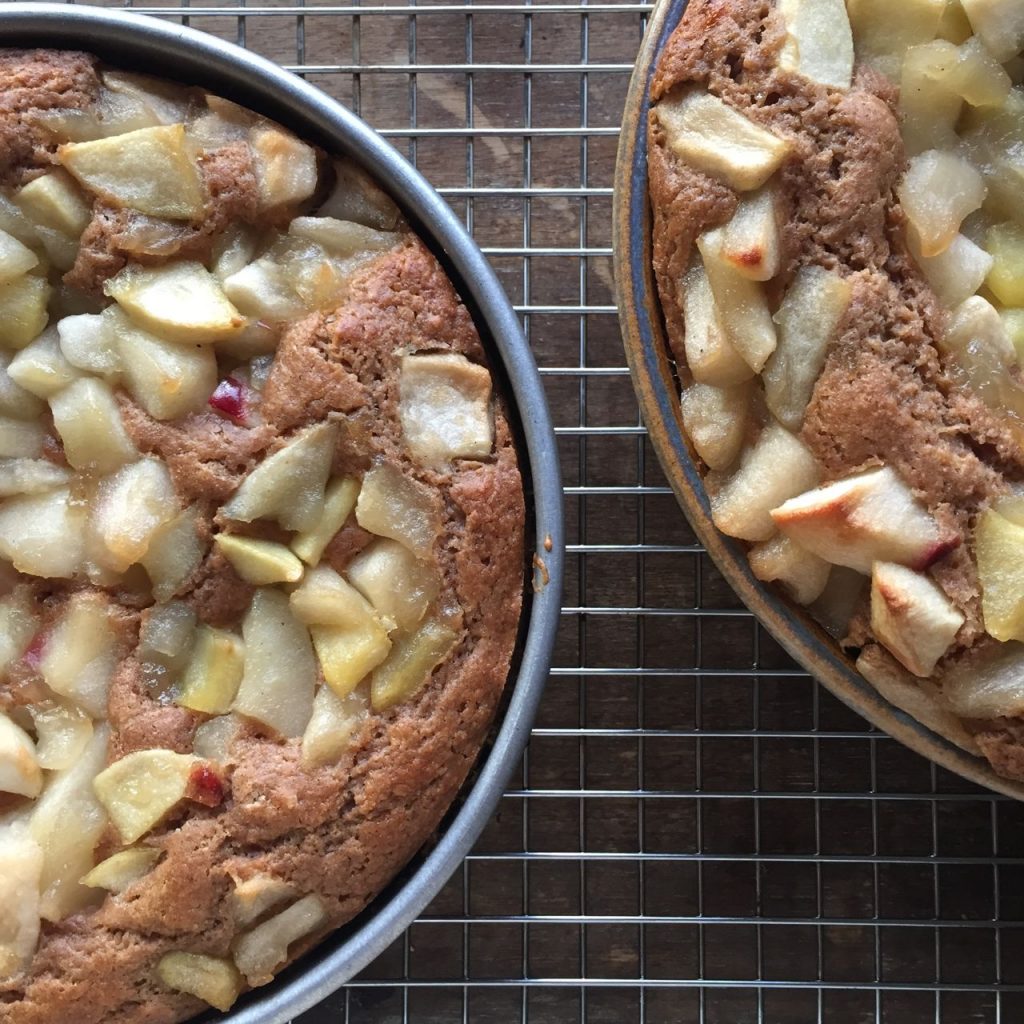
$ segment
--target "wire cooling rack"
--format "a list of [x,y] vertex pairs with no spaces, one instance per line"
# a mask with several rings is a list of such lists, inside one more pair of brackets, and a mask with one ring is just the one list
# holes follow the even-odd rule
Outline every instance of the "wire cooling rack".
[[301,1024],[490,1022],[633,1024],[1019,1022],[1024,1015],[1024,808],[937,769],[870,727],[801,672],[746,612],[699,548],[667,488],[641,426],[621,348],[611,274],[611,185],[622,103],[649,7],[631,3],[276,3],[140,3],[134,9],[177,20],[244,45],[307,77],[377,127],[437,185],[489,256],[522,317],[556,418],[565,483],[570,558],[556,664],[522,769],[473,853],[419,921],[357,980],[301,1019]]

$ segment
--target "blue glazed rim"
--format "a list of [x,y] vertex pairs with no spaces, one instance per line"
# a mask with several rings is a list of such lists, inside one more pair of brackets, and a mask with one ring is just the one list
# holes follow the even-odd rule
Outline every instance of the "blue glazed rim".
[[88,50],[113,65],[203,87],[283,123],[330,153],[355,158],[399,204],[411,225],[443,264],[475,321],[505,395],[510,397],[536,557],[543,560],[547,579],[532,587],[528,569],[524,571],[524,615],[503,711],[477,769],[428,852],[419,854],[355,920],[342,927],[278,976],[273,984],[246,994],[227,1015],[209,1013],[202,1018],[233,1024],[282,1024],[327,998],[389,946],[431,901],[465,857],[494,810],[524,750],[548,674],[559,620],[564,556],[561,480],[555,436],[538,371],[517,317],[487,261],[445,201],[400,154],[358,117],[314,86],[257,55],[196,30],[125,11],[39,2],[0,3],[0,46],[31,46]]
[[613,208],[614,271],[625,352],[643,415],[655,452],[681,506],[701,543],[741,599],[787,652],[830,691],[873,724],[917,752],[970,781],[1019,800],[1024,797],[1024,787],[996,775],[986,761],[961,749],[884,698],[857,670],[831,637],[799,607],[753,575],[744,545],[716,530],[701,474],[683,428],[679,405],[679,387],[670,353],[653,272],[651,212],[648,196],[647,139],[651,83],[661,52],[685,12],[687,0],[656,0],[629,86],[617,156]]

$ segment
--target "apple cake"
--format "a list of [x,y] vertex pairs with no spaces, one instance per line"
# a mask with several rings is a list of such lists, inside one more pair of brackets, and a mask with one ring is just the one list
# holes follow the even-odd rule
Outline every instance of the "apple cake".
[[681,420],[703,472],[713,520],[722,532],[747,543],[752,574],[781,587],[851,651],[862,674],[889,699],[955,743],[986,758],[1003,777],[1024,781],[1024,223],[1024,3],[1004,0],[692,0],[661,54],[651,85],[648,156],[655,276],[667,334],[681,384]]
[[435,830],[484,742],[510,666],[523,597],[525,505],[509,421],[471,318],[437,261],[404,222],[396,205],[359,167],[321,152],[278,125],[211,94],[106,68],[86,53],[7,50],[0,54],[0,1009],[4,1024],[178,1022],[211,1005],[222,1010],[365,907]]

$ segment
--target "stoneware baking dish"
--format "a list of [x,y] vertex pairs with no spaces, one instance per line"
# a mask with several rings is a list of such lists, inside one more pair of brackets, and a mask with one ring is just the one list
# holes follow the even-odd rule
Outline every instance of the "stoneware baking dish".
[[473,316],[505,395],[509,398],[527,501],[526,552],[534,554],[532,567],[524,567],[524,607],[518,644],[502,710],[475,773],[432,841],[356,920],[339,930],[267,986],[242,997],[228,1016],[210,1015],[237,1024],[275,1024],[289,1020],[326,997],[382,952],[429,903],[469,850],[491,814],[525,746],[547,674],[559,616],[563,557],[561,489],[554,435],[537,369],[515,314],[483,255],[443,200],[404,158],[361,120],[313,86],[257,56],[198,31],[122,11],[44,3],[7,3],[0,5],[0,46],[35,46],[88,50],[114,66],[206,88],[278,121],[331,154],[350,157],[360,163],[399,204],[412,227],[438,257]]
[[797,606],[753,576],[743,545],[719,532],[712,522],[710,505],[694,455],[682,426],[678,382],[670,355],[652,269],[651,218],[648,196],[647,146],[650,82],[662,49],[685,12],[686,0],[660,0],[652,13],[630,83],[617,157],[614,196],[614,269],[621,326],[627,358],[645,422],[660,463],[699,540],[738,595],[788,653],[829,690],[873,724],[922,755],[965,778],[1016,798],[1024,798],[1024,787],[997,776],[984,761],[960,749],[888,702],[860,675],[833,639]]

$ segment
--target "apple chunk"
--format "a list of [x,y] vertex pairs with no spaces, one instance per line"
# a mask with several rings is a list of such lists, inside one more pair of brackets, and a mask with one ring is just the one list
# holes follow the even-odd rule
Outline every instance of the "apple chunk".
[[160,527],[153,533],[148,549],[140,560],[150,579],[155,600],[159,602],[167,601],[174,597],[200,566],[206,551],[206,544],[200,537],[198,528],[201,516],[198,506],[191,505]]
[[262,985],[272,980],[274,970],[287,959],[288,949],[291,944],[322,926],[327,920],[326,910],[318,897],[311,893],[242,936],[236,941],[234,953],[235,963],[250,985]]
[[165,339],[182,344],[210,343],[231,338],[241,330],[245,321],[223,292],[217,279],[199,262],[182,260],[151,268],[130,264],[104,284],[104,291],[140,326]]
[[767,540],[775,533],[776,528],[769,513],[775,506],[818,482],[819,476],[818,466],[810,451],[792,434],[776,423],[772,423],[762,431],[756,443],[743,454],[738,468],[711,497],[712,516],[717,527],[727,535],[751,541]]
[[191,658],[184,674],[178,704],[189,709],[213,715],[221,715],[229,711],[237,693],[244,669],[244,649],[240,638],[227,631],[204,625],[197,630]]
[[748,382],[726,388],[696,382],[683,389],[681,397],[681,413],[685,431],[698,455],[711,470],[726,470],[732,465],[741,450],[748,417],[752,390]]
[[781,260],[781,246],[776,195],[769,186],[740,198],[734,216],[724,225],[720,255],[741,275],[756,281],[768,281],[779,272]]
[[820,597],[828,581],[831,569],[829,563],[802,548],[785,535],[779,535],[754,546],[748,555],[752,571],[759,580],[779,582],[799,605],[809,605]]
[[315,565],[319,562],[324,551],[332,539],[345,524],[355,507],[360,487],[360,481],[352,477],[341,477],[330,480],[326,488],[322,512],[316,524],[311,528],[298,534],[290,543],[292,549],[307,565]]
[[261,205],[267,209],[302,201],[312,196],[317,184],[317,158],[314,150],[291,134],[273,125],[262,125],[253,129],[250,140]]
[[779,58],[779,66],[834,89],[847,90],[851,83],[854,59],[853,38],[844,0],[781,0],[779,10],[786,27],[786,37]]
[[1024,12],[1018,0],[960,0],[975,33],[998,61],[1006,62],[1024,49]]
[[992,509],[986,509],[979,518],[975,533],[975,551],[982,594],[982,612],[986,631],[998,640],[1024,640],[1024,576],[1021,572],[1021,559],[1024,554],[1024,525],[1010,520]]
[[834,564],[846,566],[868,575],[875,561],[895,562],[920,571],[952,549],[959,542],[944,535],[932,515],[918,503],[910,489],[891,468],[887,466],[822,486],[792,498],[771,512],[771,517],[780,530],[808,550]]
[[912,158],[897,192],[904,211],[917,236],[916,242],[923,257],[933,257],[945,251],[956,236],[965,217],[982,206],[986,193],[986,187],[980,172],[966,159],[952,152],[929,150]]
[[900,663],[916,676],[927,677],[931,675],[937,662],[946,653],[965,617],[955,608],[941,589],[926,576],[899,564],[879,561],[873,565],[871,588],[871,627],[876,637]]
[[371,679],[371,701],[374,711],[384,711],[411,698],[427,683],[436,667],[448,656],[459,640],[459,635],[449,626],[437,619],[429,618],[415,632],[406,636],[396,643],[389,657],[374,672]]
[[43,399],[47,399],[68,385],[80,375],[78,370],[68,362],[61,350],[57,327],[52,327],[45,330],[28,345],[15,354],[7,368],[9,377],[25,390]]
[[420,558],[428,559],[432,557],[434,544],[440,531],[441,521],[440,498],[436,491],[406,475],[397,467],[381,463],[365,473],[356,506],[356,518],[360,526],[369,532],[398,541]]
[[265,585],[282,582],[296,582],[301,579],[303,572],[302,562],[284,545],[276,542],[220,533],[214,540],[215,546],[227,559],[242,579],[255,585]]
[[57,151],[62,164],[84,187],[116,206],[131,209],[153,217],[194,220],[204,215],[205,197],[197,166],[188,153],[183,124],[143,128],[103,139],[64,145]]
[[354,689],[344,697],[339,697],[330,686],[321,686],[318,690],[314,702],[312,715],[302,739],[302,763],[311,768],[336,763],[349,748],[353,736],[369,714],[368,698],[361,688]]
[[0,283],[4,283],[18,277],[34,268],[39,262],[38,258],[33,251],[12,235],[0,229]]
[[477,459],[489,457],[493,444],[493,426],[490,408],[491,378],[486,368],[472,363],[460,353],[403,355],[400,366],[400,398],[399,409],[403,438],[413,458],[422,465],[437,466],[458,458]]
[[48,317],[47,307],[52,291],[51,287],[44,277],[25,275],[0,285],[0,344],[11,348],[22,349],[35,339],[46,327]]
[[[294,886],[290,883],[271,874],[262,872],[242,879],[233,876],[235,885],[228,899],[232,917],[237,924],[244,925],[253,922],[269,909],[289,898],[294,898],[296,894]],[[326,689],[320,692],[331,693]]]
[[160,858],[160,851],[154,848],[142,847],[131,847],[112,855],[100,863],[83,877],[82,884],[92,888],[101,888],[113,893],[119,894],[147,875]]
[[99,379],[83,378],[76,381],[50,399],[54,425],[62,440],[66,457],[70,465],[77,470],[103,474],[111,473],[127,462],[137,459],[139,453],[129,437],[122,421],[116,400],[109,386]]
[[85,512],[78,501],[73,499],[67,487],[43,493],[11,498],[0,507],[0,553],[20,571],[34,576],[70,578],[80,570],[84,554]]
[[235,711],[263,723],[284,737],[301,736],[310,718],[317,675],[316,661],[308,631],[292,612],[286,595],[275,589],[259,588],[241,625],[245,647],[244,672],[234,704]]
[[355,557],[345,571],[350,582],[367,599],[382,618],[402,631],[409,631],[419,623],[439,593],[441,581],[439,569],[435,563],[416,558],[406,547],[392,540],[383,538],[375,541]]
[[241,993],[243,982],[235,965],[229,960],[203,954],[180,952],[173,952],[162,957],[157,967],[157,972],[163,984],[174,990],[194,996],[223,1012],[228,1011]]
[[133,843],[157,826],[186,796],[193,769],[202,762],[192,755],[185,755],[164,749],[147,749],[130,753],[103,770],[94,780],[95,793],[125,843]]
[[228,518],[244,522],[267,518],[277,520],[285,529],[301,531],[312,530],[323,512],[324,496],[338,435],[337,428],[333,423],[319,423],[304,429],[278,450],[264,459],[247,477],[222,510]]
[[37,760],[35,747],[30,736],[6,715],[0,713],[0,792],[36,798],[41,791],[43,782],[41,770]]
[[792,431],[799,431],[816,382],[824,365],[828,348],[850,304],[852,291],[851,283],[836,272],[817,267],[803,267],[798,271],[774,317],[778,330],[778,345],[765,367],[763,375],[766,401],[770,410],[782,424]]
[[726,105],[722,100],[699,89],[689,89],[676,96],[663,98],[653,109],[667,136],[669,147],[676,155],[699,170],[724,181],[733,188],[742,191],[759,188],[782,163],[791,151],[791,144],[755,123],[735,109]]
[[957,660],[944,672],[942,680],[943,696],[950,709],[965,718],[986,719],[1004,716],[1016,718],[1024,713],[1024,689],[1021,685],[1020,669],[1024,648],[1018,641],[977,648],[970,656]]
[[36,951],[40,929],[40,887],[43,864],[43,854],[38,844],[20,831],[0,829],[0,904],[5,910],[0,916],[0,982],[27,967]]
[[56,700],[48,700],[38,704],[31,705],[29,709],[37,736],[36,755],[40,767],[49,770],[63,770],[73,765],[85,749],[93,733],[93,725],[89,715],[71,702]]

